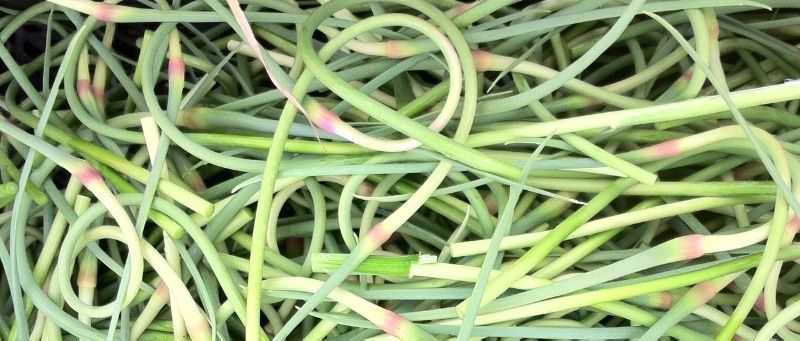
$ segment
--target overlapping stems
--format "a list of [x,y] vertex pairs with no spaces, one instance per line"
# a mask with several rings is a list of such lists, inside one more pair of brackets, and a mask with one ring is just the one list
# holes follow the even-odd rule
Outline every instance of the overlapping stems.
[[[3,43],[28,22],[42,22],[51,37],[43,55],[21,64],[4,43],[0,57],[8,71],[0,74],[3,139],[0,143],[0,264],[0,294],[11,297],[0,309],[1,338],[46,339],[72,335],[87,339],[120,338],[264,339],[298,336],[362,339],[386,333],[402,339],[454,337],[631,338],[668,336],[691,339],[796,337],[798,249],[792,241],[799,226],[795,210],[800,189],[800,137],[797,33],[788,14],[798,5],[781,1],[635,1],[623,7],[608,1],[550,1],[525,7],[514,1],[455,2],[336,0],[316,6],[286,2],[218,0],[140,2],[140,7],[109,2],[53,0],[1,18]],[[155,22],[130,53],[120,48],[128,22]],[[763,5],[781,8],[775,21]]]
[[[453,166],[448,163],[441,163],[431,174],[406,203],[380,223],[372,227],[369,233],[363,238],[340,268],[292,317],[276,335],[276,338],[285,338],[288,334],[332,290],[365,258],[372,252],[380,247],[388,238],[405,221],[424,203],[424,199],[438,186]],[[318,26],[324,17],[360,1],[341,1],[324,5],[314,12],[300,30],[298,50],[303,53],[305,65],[310,71],[309,76],[313,75],[345,100],[362,110],[369,105],[369,112],[378,119],[397,128],[408,136],[415,137],[423,143],[444,139],[442,136],[410,124],[415,122],[399,116],[390,109],[354,89],[326,69],[320,57],[313,50],[311,44],[311,28]],[[450,41],[439,41],[442,47],[451,46],[457,53],[464,75],[464,89],[465,95],[458,129],[453,139],[458,142],[463,141],[469,133],[477,97],[477,87],[471,55],[457,28],[435,7],[420,3],[397,1],[427,15],[438,25]],[[395,125],[398,120],[406,125]],[[415,136],[421,134],[428,135],[421,138]],[[452,63],[452,54],[447,60]],[[451,67],[450,72],[459,71]],[[248,287],[258,289],[257,285]]]

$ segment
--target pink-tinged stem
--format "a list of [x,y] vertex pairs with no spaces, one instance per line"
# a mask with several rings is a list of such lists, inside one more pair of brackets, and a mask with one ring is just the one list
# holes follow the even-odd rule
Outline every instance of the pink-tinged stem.
[[207,187],[203,179],[200,174],[194,171],[184,173],[184,180],[194,191],[199,192],[203,191],[207,189]]
[[683,245],[679,248],[681,257],[677,260],[689,260],[701,257],[705,254],[703,247],[704,239],[702,235],[697,234],[693,234],[678,238],[676,240],[680,239]]
[[[78,276],[76,282],[79,292],[79,298],[88,305],[93,305],[95,289],[97,285],[97,266],[98,261],[88,250],[83,253]],[[91,325],[91,318],[83,314],[79,314],[79,320],[87,325]]]
[[101,112],[100,106],[98,105],[94,90],[95,87],[90,79],[89,52],[88,48],[84,47],[81,52],[78,62],[77,70],[76,91],[80,100],[89,111],[99,115]]
[[793,234],[797,233],[800,229],[800,217],[796,216],[793,216],[789,221],[787,224],[786,228],[788,233],[792,233]]
[[76,91],[79,97],[83,99],[87,98],[92,97],[94,96],[90,80],[86,79],[78,79],[76,82]]
[[656,340],[667,333],[670,328],[678,323],[698,308],[706,303],[710,300],[720,291],[740,275],[742,273],[735,273],[698,284],[693,287],[680,299],[654,324],[648,330],[641,338],[644,340]]
[[490,70],[492,67],[492,54],[488,52],[480,50],[472,50],[472,54],[475,65],[477,71],[481,72]]
[[50,2],[94,17],[99,20],[107,22],[115,22],[120,19],[120,15],[124,12],[125,8],[114,4],[84,0],[47,0]]
[[766,312],[765,297],[763,293],[759,295],[754,305],[754,309],[755,309],[760,312]]
[[[332,300],[344,305],[373,323],[383,331],[402,340],[437,340],[433,336],[413,324],[393,311],[385,309],[362,298],[348,291],[337,287],[332,290],[327,296]],[[306,292],[311,293],[318,292],[323,285],[320,280],[298,277],[285,277],[281,278],[269,279],[263,282],[263,287],[273,290],[284,290]]]
[[469,3],[463,3],[456,6],[445,12],[445,14],[452,18],[460,15],[466,12],[476,5],[479,2],[477,1]]
[[92,90],[92,93],[95,99],[99,106],[104,107],[107,101],[105,90],[103,87],[99,86],[94,86]]
[[235,19],[242,31],[245,41],[255,53],[257,58],[265,69],[268,77],[273,84],[287,99],[291,103],[301,112],[305,115],[306,111],[298,100],[285,85],[276,78],[275,71],[267,62],[262,52],[263,49],[257,40],[238,0],[227,0],[228,7],[230,7]]
[[0,131],[9,134],[44,155],[79,179],[86,188],[95,195],[96,199],[105,206],[108,212],[116,222],[123,235],[128,248],[128,260],[130,264],[131,282],[123,300],[123,307],[131,303],[139,291],[144,269],[144,262],[142,256],[142,247],[139,241],[139,236],[129,215],[108,187],[104,182],[99,172],[85,161],[77,158],[35,136],[31,135],[15,126],[4,121],[0,121]]
[[[430,125],[429,129],[437,132],[442,130],[451,119],[458,108],[458,104],[463,84],[464,77],[459,55],[452,43],[441,31],[426,21],[410,15],[396,13],[387,15],[402,23],[401,25],[416,29],[433,40],[444,56],[447,64],[450,81],[450,86],[447,98],[439,114]],[[336,134],[358,145],[375,150],[389,152],[398,152],[410,150],[420,147],[423,143],[414,139],[407,139],[392,141],[376,138],[363,133],[343,122],[336,122],[329,116],[325,114],[326,109],[309,97],[304,99],[304,106],[310,111],[316,111],[317,116],[313,113],[309,117],[312,121],[323,117],[325,122],[319,123],[336,130]],[[348,84],[342,92],[356,91],[345,96],[366,96],[357,102],[364,102],[355,106],[388,123],[385,115],[394,116],[384,105],[363,94],[359,93]],[[398,57],[405,53],[416,54],[414,47],[419,45],[406,41],[395,41],[387,43],[374,43],[384,45],[380,48],[369,50],[379,50],[378,54],[383,53]],[[358,29],[367,29],[371,27],[382,27],[385,23],[376,17],[360,21],[358,27],[354,25],[344,30],[336,38],[347,37]],[[336,48],[346,44],[344,39],[338,40],[334,39],[319,52],[322,59],[326,60],[331,57]],[[399,128],[407,135],[417,135]],[[365,109],[367,105],[378,110]],[[327,122],[336,123],[332,128]],[[397,125],[389,124],[398,129]],[[371,51],[367,54],[375,54]]]
[[376,249],[385,243],[392,235],[394,231],[388,228],[382,224],[378,223],[371,228],[364,241],[365,242],[375,246]]
[[[185,285],[181,279],[170,266],[169,262],[151,245],[142,239],[137,238],[137,242],[142,250],[141,255],[148,262],[163,281],[168,291],[167,295],[173,300],[171,304],[178,307],[185,322],[188,333],[192,340],[211,340],[211,329],[208,323],[208,319],[194,300]],[[85,235],[85,241],[95,240],[103,238],[109,238],[124,241],[125,237],[124,232],[112,226],[101,226],[87,231]]]
[[177,29],[173,29],[170,33],[168,59],[168,80],[169,84],[167,106],[167,113],[169,117],[173,119],[178,116],[180,109],[180,101],[185,84],[185,73],[186,69],[181,48],[180,35]]
[[408,322],[407,321],[394,312],[388,310],[384,312],[386,313],[382,324],[377,326],[389,334],[394,336],[398,336],[400,329],[404,322]]
[[654,267],[679,261],[685,261],[695,259],[709,253],[733,250],[754,244],[766,238],[766,224],[759,228],[733,235],[707,235],[693,234],[680,237],[668,241],[628,258],[586,273],[581,274],[554,284],[531,290],[527,292],[499,299],[497,301],[512,302],[521,300],[520,296],[524,296],[526,302],[535,302],[570,293]]
[[109,213],[117,223],[124,237],[129,249],[129,255],[128,259],[131,265],[131,280],[123,302],[123,306],[127,306],[135,297],[139,290],[144,268],[142,256],[142,249],[138,234],[131,219],[125,210],[107,186],[99,172],[84,161],[80,160],[76,160],[72,165],[64,165],[64,167],[77,177],[80,181],[88,190],[94,194],[98,201],[105,205]]
[[103,181],[101,174],[97,170],[93,168],[89,167],[78,173],[77,177],[81,183],[86,187],[93,186],[97,183]]
[[372,196],[375,190],[375,185],[369,182],[364,181],[358,188],[357,193],[357,194],[361,196],[366,197]]
[[343,123],[340,118],[334,114],[329,110],[326,109],[317,111],[316,115],[313,116],[312,121],[325,131],[336,135],[337,131],[336,127]]
[[396,59],[406,58],[420,53],[418,46],[415,42],[411,41],[403,40],[390,40],[385,42],[385,55],[387,58]]
[[185,73],[185,64],[182,58],[178,57],[173,57],[169,59],[168,66],[168,77],[170,78],[183,77]]
[[99,20],[107,22],[113,22],[117,13],[118,9],[116,5],[105,3],[98,3],[97,7],[93,15]]
[[150,298],[140,314],[134,322],[131,329],[131,338],[137,340],[150,324],[157,316],[161,310],[169,301],[169,290],[166,284],[162,281],[159,280],[154,294]]
[[681,147],[680,140],[669,140],[656,145],[652,146],[652,153],[656,159],[663,159],[672,157],[677,156],[681,154],[683,150]]
[[661,299],[660,300],[660,307],[663,309],[668,309],[673,306],[674,300],[674,296],[671,292],[665,291],[660,294]]

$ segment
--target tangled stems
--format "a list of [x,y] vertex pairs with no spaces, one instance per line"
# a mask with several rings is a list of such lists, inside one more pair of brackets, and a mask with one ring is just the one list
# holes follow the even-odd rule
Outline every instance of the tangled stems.
[[[617,181],[604,191],[600,193],[591,201],[568,219],[560,224],[547,234],[530,250],[513,266],[508,269],[487,288],[489,292],[489,299],[485,300],[484,304],[489,303],[514,282],[538,264],[555,246],[566,238],[588,220],[596,211],[600,207],[606,205],[608,200],[618,195],[633,184],[628,179]],[[768,144],[768,148],[786,181],[789,176],[786,158],[783,154],[783,150],[777,143],[772,136],[765,132],[759,130],[760,137]],[[786,205],[779,194],[773,219],[768,246],[773,245],[769,241],[780,242],[787,212],[783,212],[778,208]],[[652,152],[659,157],[683,155],[684,146],[675,141],[669,141],[654,147]],[[777,249],[774,245],[765,255],[765,260],[763,264],[769,264]],[[695,247],[687,246],[678,249],[691,249]],[[663,153],[667,146],[671,150],[667,153]],[[755,288],[760,284],[753,284]],[[739,134],[744,134],[739,130]],[[664,256],[656,256],[660,258]]]
[[[761,254],[738,259],[721,264],[712,268],[690,272],[670,278],[658,279],[642,283],[597,290],[543,301],[510,309],[505,309],[500,312],[486,314],[478,317],[477,323],[484,324],[502,321],[512,318],[518,312],[523,311],[527,314],[544,314],[551,312],[594,303],[605,302],[628,297],[633,297],[650,292],[654,292],[687,284],[695,284],[709,279],[734,273],[754,267],[761,261]],[[792,258],[797,249],[786,249],[786,256]]]
[[[373,251],[380,247],[399,226],[422,205],[422,198],[427,197],[439,184],[452,167],[449,163],[442,163],[437,167],[409,200],[385,220],[374,226],[356,247],[342,265],[310,299],[301,307],[276,336],[276,340],[284,337],[337,285],[362,261]],[[424,13],[437,23],[448,37],[458,53],[464,74],[465,94],[460,123],[454,137],[455,141],[462,142],[469,133],[476,101],[477,89],[473,64],[465,43],[459,40],[460,34],[438,9],[418,3],[397,1]],[[306,26],[301,29],[298,50],[303,54],[306,65],[325,85],[341,90],[340,96],[357,106],[362,103],[369,103],[371,99],[356,91],[350,90],[349,86],[326,69],[311,47],[311,32],[308,27],[316,27],[324,16],[329,15],[351,4],[359,3],[359,0],[328,3],[329,7],[324,6],[310,16]],[[397,117],[390,113],[378,117],[394,127],[392,119]],[[410,130],[400,131],[409,134]],[[380,104],[376,108],[383,108]]]
[[[327,295],[331,299],[341,303],[360,314],[390,335],[405,339],[422,340],[436,340],[433,336],[391,311],[383,309],[369,302],[358,296],[339,288],[336,288]],[[264,286],[265,290],[280,290],[301,291],[311,293],[318,292],[324,283],[316,280],[305,278],[295,278],[287,277],[285,278],[272,279],[264,281]]]
[[5,122],[0,122],[0,128],[3,132],[12,136],[44,154],[78,178],[83,185],[101,200],[105,200],[110,213],[118,223],[122,232],[130,246],[131,273],[133,285],[127,290],[123,304],[127,304],[132,301],[138,290],[138,283],[141,279],[143,268],[137,234],[130,218],[103,181],[99,172],[82,160],[77,159]]
[[[648,162],[679,157],[687,157],[698,152],[721,147],[718,143],[729,139],[742,138],[744,134],[737,126],[727,126],[699,134],[665,142],[629,153],[620,155],[621,158],[638,162]],[[724,206],[731,202],[746,201],[753,200],[758,201],[764,199],[741,197],[724,199],[720,198],[700,198],[690,199],[684,202],[669,203],[661,206],[601,219],[584,224],[577,233],[571,234],[566,238],[575,238],[605,231],[630,224],[658,218],[665,214],[683,213],[705,209],[719,205]],[[508,249],[531,246],[543,238],[548,232],[536,232],[507,238],[501,243],[501,249]],[[468,255],[480,249],[481,245],[487,243],[479,241],[473,241],[451,246],[455,255]],[[770,151],[780,156],[781,147],[777,146],[773,137],[761,131],[759,134],[772,144]],[[788,170],[784,170],[784,174],[788,175]],[[706,187],[704,193],[709,193]],[[475,251],[466,251],[471,249]]]
[[[119,172],[124,172],[138,181],[145,182],[149,174],[149,172],[126,159],[112,153],[94,144],[88,142],[75,135],[48,124],[44,130],[44,134],[48,137],[81,152],[89,158],[99,161]],[[213,214],[213,205],[189,191],[169,181],[160,181],[158,190],[184,205],[205,216]],[[13,118],[17,119],[26,124],[34,125],[37,120],[33,115],[13,106],[9,106],[9,111]]]
[[[502,143],[528,137],[546,137],[554,131],[558,133],[572,133],[596,129],[616,129],[646,124],[676,120],[692,117],[698,117],[726,110],[727,106],[724,100],[719,96],[710,96],[673,103],[651,106],[646,108],[622,110],[583,116],[579,118],[568,118],[552,122],[535,123],[523,126],[495,131],[478,133],[471,135],[468,145],[478,147]],[[797,90],[800,86],[800,82],[791,81],[782,84],[731,93],[730,97],[737,108],[748,108],[760,105],[783,102],[797,99]]]
[[[0,107],[7,118],[0,126],[0,296],[11,298],[0,305],[0,339],[82,338],[365,339],[385,334],[402,339],[455,337],[593,339],[671,337],[691,339],[792,337],[797,331],[797,250],[794,244],[800,131],[795,16],[798,7],[793,2],[712,0],[620,3],[604,1],[485,2],[332,0],[322,5],[295,2],[212,0],[127,3],[53,0],[22,11],[2,9]],[[100,174],[103,182],[84,188],[80,175]],[[151,22],[141,30],[134,23]]]
[[696,285],[677,302],[673,305],[667,313],[658,320],[643,336],[643,338],[657,338],[663,335],[667,329],[685,316],[704,304],[733,280],[741,274],[737,273],[731,275],[708,281]]
[[[320,56],[326,59],[341,46],[336,43],[347,41],[358,35],[358,33],[367,31],[371,28],[398,25],[416,29],[424,34],[435,38],[447,61],[450,87],[444,104],[439,115],[434,120],[429,127],[434,132],[440,131],[449,121],[455,112],[462,86],[461,73],[461,67],[457,62],[458,57],[454,49],[445,37],[434,27],[415,17],[409,16],[388,14],[363,20],[341,32],[336,38],[328,44],[332,48],[320,50]],[[308,105],[311,121],[326,131],[368,148],[381,151],[396,152],[414,149],[420,146],[419,141],[409,140],[387,142],[376,139],[364,134],[343,122],[336,116],[318,103],[313,102],[309,96]],[[387,49],[400,49],[397,47],[387,47]]]

